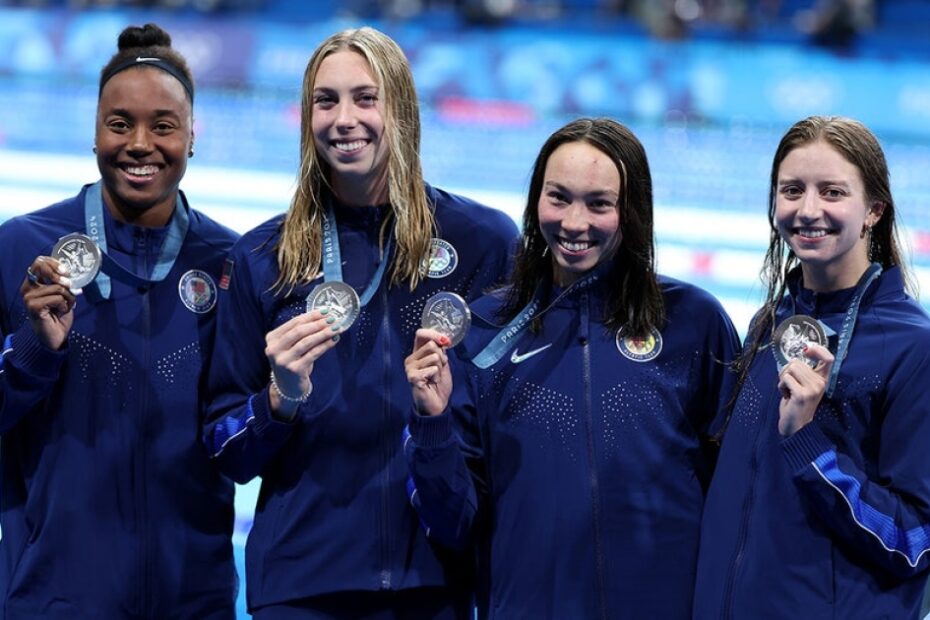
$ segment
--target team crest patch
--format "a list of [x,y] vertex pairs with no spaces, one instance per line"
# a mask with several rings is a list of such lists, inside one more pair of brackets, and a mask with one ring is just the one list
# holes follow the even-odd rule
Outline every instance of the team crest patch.
[[658,357],[662,349],[663,343],[662,337],[660,333],[657,329],[653,328],[648,336],[644,338],[640,337],[623,336],[623,327],[617,331],[616,342],[617,348],[624,357],[636,362],[647,362],[653,360]]
[[432,238],[429,257],[427,260],[427,274],[429,278],[442,278],[451,274],[457,266],[458,262],[458,257],[457,252],[453,246],[442,238]]
[[204,271],[193,269],[187,272],[180,278],[178,287],[180,299],[188,309],[195,313],[202,314],[209,312],[215,305],[217,298],[217,288],[211,276]]

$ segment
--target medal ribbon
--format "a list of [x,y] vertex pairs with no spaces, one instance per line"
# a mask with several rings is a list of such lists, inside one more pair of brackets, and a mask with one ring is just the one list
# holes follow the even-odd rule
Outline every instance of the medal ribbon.
[[111,292],[111,277],[128,284],[136,286],[143,286],[164,280],[172,268],[178,256],[189,226],[190,217],[184,206],[179,191],[176,200],[176,205],[170,221],[167,233],[155,265],[149,278],[144,278],[128,270],[107,254],[107,246],[103,213],[102,186],[100,180],[89,187],[84,199],[85,226],[86,232],[99,247],[102,258],[101,268],[91,286],[96,286],[97,291],[102,299],[109,299]]
[[[322,223],[322,256],[324,281],[329,282],[333,281],[342,282],[342,265],[340,247],[336,225],[336,218],[330,201],[327,201]],[[381,259],[372,279],[359,299],[360,306],[364,307],[370,300],[379,288],[384,275],[393,244],[393,226]]]
[[518,337],[530,323],[537,314],[542,315],[550,309],[571,291],[587,288],[599,280],[601,276],[598,272],[592,273],[574,282],[554,299],[543,311],[537,312],[541,304],[542,284],[537,287],[529,304],[520,311],[471,361],[477,368],[486,369],[499,361],[517,343]]
[[837,382],[841,364],[845,358],[851,341],[860,304],[865,292],[871,284],[883,272],[880,263],[872,263],[857,283],[856,290],[844,317],[839,334],[837,350],[834,363],[830,374],[828,386],[825,394],[828,399],[832,396]]

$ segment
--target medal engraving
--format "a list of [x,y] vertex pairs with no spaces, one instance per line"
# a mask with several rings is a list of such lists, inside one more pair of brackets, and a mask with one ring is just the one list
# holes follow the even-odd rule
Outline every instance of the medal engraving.
[[827,347],[827,337],[820,323],[815,319],[806,315],[795,315],[786,319],[777,327],[773,339],[773,352],[775,356],[780,370],[792,360],[797,359],[803,361],[813,368],[818,361],[805,357],[804,350],[811,342]]
[[336,319],[332,327],[338,327],[345,331],[353,324],[360,312],[360,300],[354,288],[342,282],[334,281],[321,284],[314,288],[308,296],[306,302],[306,311],[328,309],[327,315]]
[[51,256],[68,269],[72,290],[82,289],[93,281],[97,274],[102,263],[102,258],[98,245],[89,237],[80,233],[71,233],[61,238],[53,248]]
[[438,331],[449,338],[451,342],[450,346],[455,346],[463,340],[471,324],[471,312],[465,300],[455,293],[442,291],[434,295],[427,300],[421,318],[421,327]]

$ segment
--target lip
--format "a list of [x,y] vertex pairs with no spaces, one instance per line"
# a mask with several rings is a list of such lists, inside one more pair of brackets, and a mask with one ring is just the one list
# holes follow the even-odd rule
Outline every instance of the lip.
[[117,167],[124,178],[130,183],[137,185],[142,185],[150,183],[154,181],[162,170],[162,165],[151,163],[134,163],[118,163]]
[[338,140],[331,140],[329,144],[332,151],[341,157],[348,158],[352,158],[356,156],[370,145],[371,141],[366,138],[359,138],[347,139],[343,138]]
[[[596,241],[589,239],[571,239],[557,235],[555,239],[560,252],[566,255],[578,257],[586,255],[595,249],[598,245]],[[572,248],[565,245],[574,245],[583,244],[584,247]]]
[[792,236],[799,241],[805,243],[814,244],[822,242],[834,234],[834,230],[825,228],[805,227],[793,227],[791,231]]

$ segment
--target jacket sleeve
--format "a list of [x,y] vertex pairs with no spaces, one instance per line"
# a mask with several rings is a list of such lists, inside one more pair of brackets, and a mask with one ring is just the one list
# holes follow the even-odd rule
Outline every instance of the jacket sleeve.
[[881,428],[876,430],[878,457],[874,467],[865,470],[831,441],[814,421],[783,441],[783,452],[802,495],[850,553],[865,558],[873,564],[903,578],[915,576],[930,566],[930,452],[930,400],[926,396],[926,385],[930,375],[930,346],[912,346],[899,366],[909,371],[891,373],[879,398],[871,403],[873,419],[880,420]]
[[42,345],[28,321],[24,321],[15,332],[3,338],[2,351],[0,351],[0,433],[4,433],[11,429],[26,415],[49,396],[58,380],[61,368],[67,355],[67,346],[56,352]]
[[[243,484],[260,474],[293,432],[300,419],[299,410],[293,422],[282,422],[272,418],[268,393],[270,368],[264,353],[267,322],[262,309],[261,294],[251,276],[250,254],[236,248],[230,258],[228,288],[219,292],[216,339],[207,379],[207,399],[204,440],[209,454],[223,473],[235,481]],[[301,409],[310,405],[303,402]]]
[[453,394],[448,409],[439,416],[422,416],[413,411],[403,437],[403,448],[410,474],[407,485],[408,496],[417,513],[427,537],[450,549],[463,550],[470,544],[474,525],[479,512],[479,497],[485,492],[484,457],[478,426],[477,411],[470,396],[471,392],[463,367],[467,362],[457,358],[451,360],[455,369]]
[[[20,266],[15,260],[0,275],[0,291],[5,291],[4,299],[0,299],[0,368],[0,434],[7,432],[48,398],[58,381],[63,364],[68,354],[67,344],[58,351],[54,351],[44,346],[35,334],[19,300],[19,282],[4,281],[5,275],[25,273],[26,265]],[[3,248],[13,235],[10,230],[4,230]],[[17,325],[12,317],[22,316],[23,320]]]
[[735,385],[735,375],[733,371],[733,364],[740,349],[739,337],[729,317],[723,308],[718,304],[705,331],[706,335],[704,345],[705,361],[702,372],[702,384],[705,390],[703,402],[707,403],[705,417],[701,422],[700,433],[705,437],[711,434],[714,428],[727,414]]
[[490,289],[504,283],[510,275],[519,238],[519,233],[512,219],[504,213],[499,211],[491,211],[491,219],[480,232],[480,240],[483,244],[480,262],[463,295],[467,302],[471,302],[484,294]]

